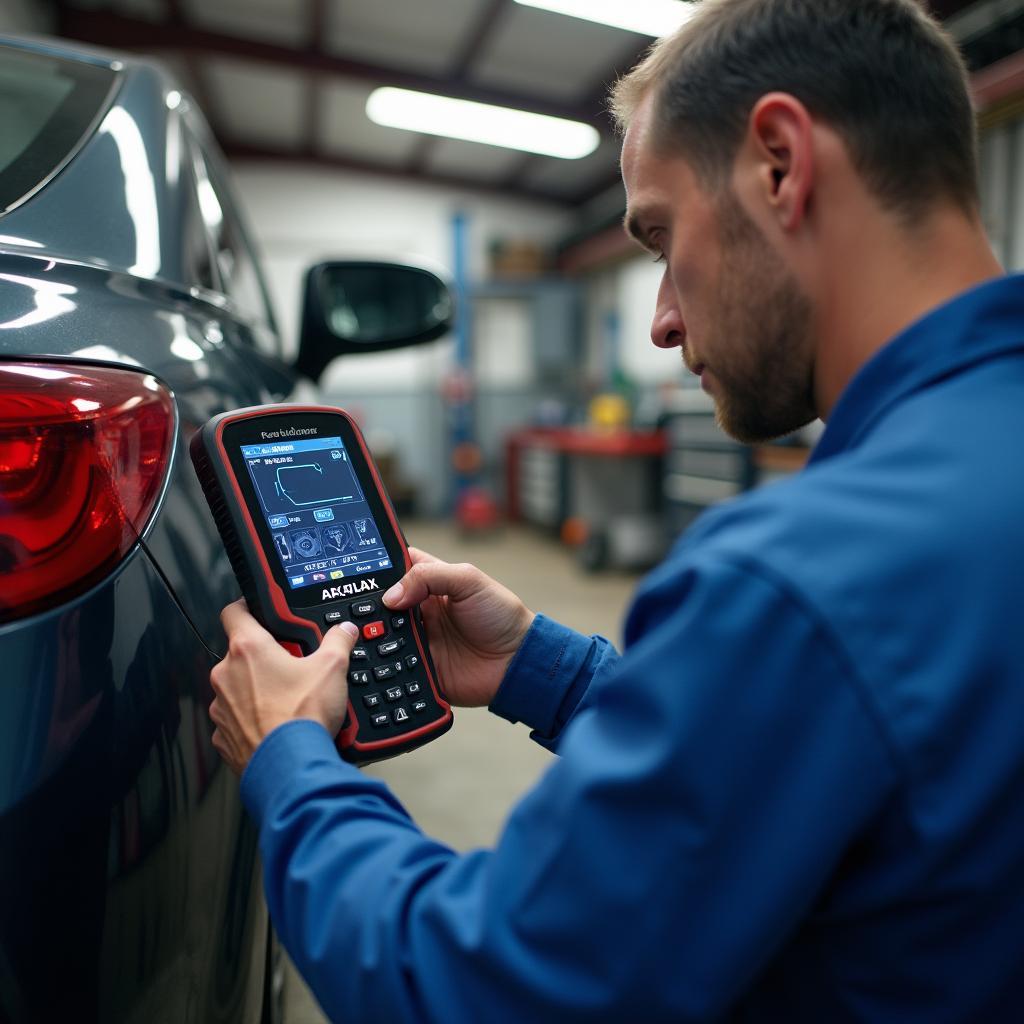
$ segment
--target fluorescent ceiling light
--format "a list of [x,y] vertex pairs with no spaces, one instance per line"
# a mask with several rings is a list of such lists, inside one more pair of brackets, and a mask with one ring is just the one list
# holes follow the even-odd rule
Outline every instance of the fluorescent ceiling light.
[[366,113],[371,120],[381,125],[567,159],[578,159],[588,155],[597,148],[600,138],[596,129],[586,124],[534,113],[390,87],[382,87],[374,91],[367,100]]
[[516,0],[520,4],[656,37],[665,36],[675,31],[694,13],[692,4],[676,0]]

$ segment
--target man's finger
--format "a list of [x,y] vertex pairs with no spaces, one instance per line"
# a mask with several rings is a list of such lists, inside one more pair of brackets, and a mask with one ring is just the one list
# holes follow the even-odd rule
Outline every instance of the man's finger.
[[317,651],[309,657],[315,658],[320,657],[339,661],[343,660],[347,663],[353,647],[359,634],[359,630],[355,623],[345,621],[335,626],[327,631],[321,644]]
[[235,601],[225,606],[220,613],[220,618],[222,625],[225,623],[225,618],[228,614],[230,609],[239,608],[247,610],[247,604],[244,598],[240,598]]
[[478,589],[481,583],[482,575],[476,567],[468,564],[452,564],[437,560],[428,562],[419,562],[393,587],[383,595],[383,601],[389,608],[402,609],[422,602],[429,596],[447,596],[456,600],[467,597]]
[[412,563],[414,564],[439,562],[441,559],[421,549],[410,546],[408,550]]
[[223,627],[229,639],[244,635],[255,637],[260,636],[273,640],[270,635],[251,614],[243,598],[226,606],[220,616]]

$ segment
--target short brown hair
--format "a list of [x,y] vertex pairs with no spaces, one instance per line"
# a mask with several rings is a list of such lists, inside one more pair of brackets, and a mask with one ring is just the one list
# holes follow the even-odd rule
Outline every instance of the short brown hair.
[[951,200],[971,214],[978,206],[977,134],[964,63],[954,42],[917,0],[701,0],[693,17],[679,31],[655,43],[644,60],[614,85],[609,106],[620,130],[624,130],[641,100],[653,90],[655,140],[666,150],[683,151],[705,186],[720,187],[733,163],[752,108],[760,97],[773,90],[791,94],[841,135],[862,178],[882,204],[913,221],[940,199]]

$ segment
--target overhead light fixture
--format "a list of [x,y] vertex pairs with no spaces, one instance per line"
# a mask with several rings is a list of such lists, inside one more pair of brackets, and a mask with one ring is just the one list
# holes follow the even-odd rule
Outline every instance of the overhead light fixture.
[[694,13],[693,4],[677,0],[516,0],[520,4],[639,33],[655,37],[665,36],[675,31]]
[[380,87],[370,95],[366,107],[367,116],[379,125],[513,149],[565,159],[579,159],[595,151],[601,139],[597,130],[588,124],[525,111],[391,87]]

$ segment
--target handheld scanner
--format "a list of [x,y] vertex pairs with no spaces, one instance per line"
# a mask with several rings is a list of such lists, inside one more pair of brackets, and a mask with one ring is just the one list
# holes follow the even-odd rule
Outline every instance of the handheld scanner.
[[295,657],[316,651],[328,627],[348,619],[356,623],[361,633],[350,658],[348,715],[336,742],[342,757],[358,765],[384,759],[420,746],[450,729],[453,717],[430,658],[419,610],[389,614],[380,596],[411,567],[407,546],[375,465],[355,422],[342,409],[268,404],[217,415],[193,436],[190,447],[192,460],[244,596],[253,615]]

